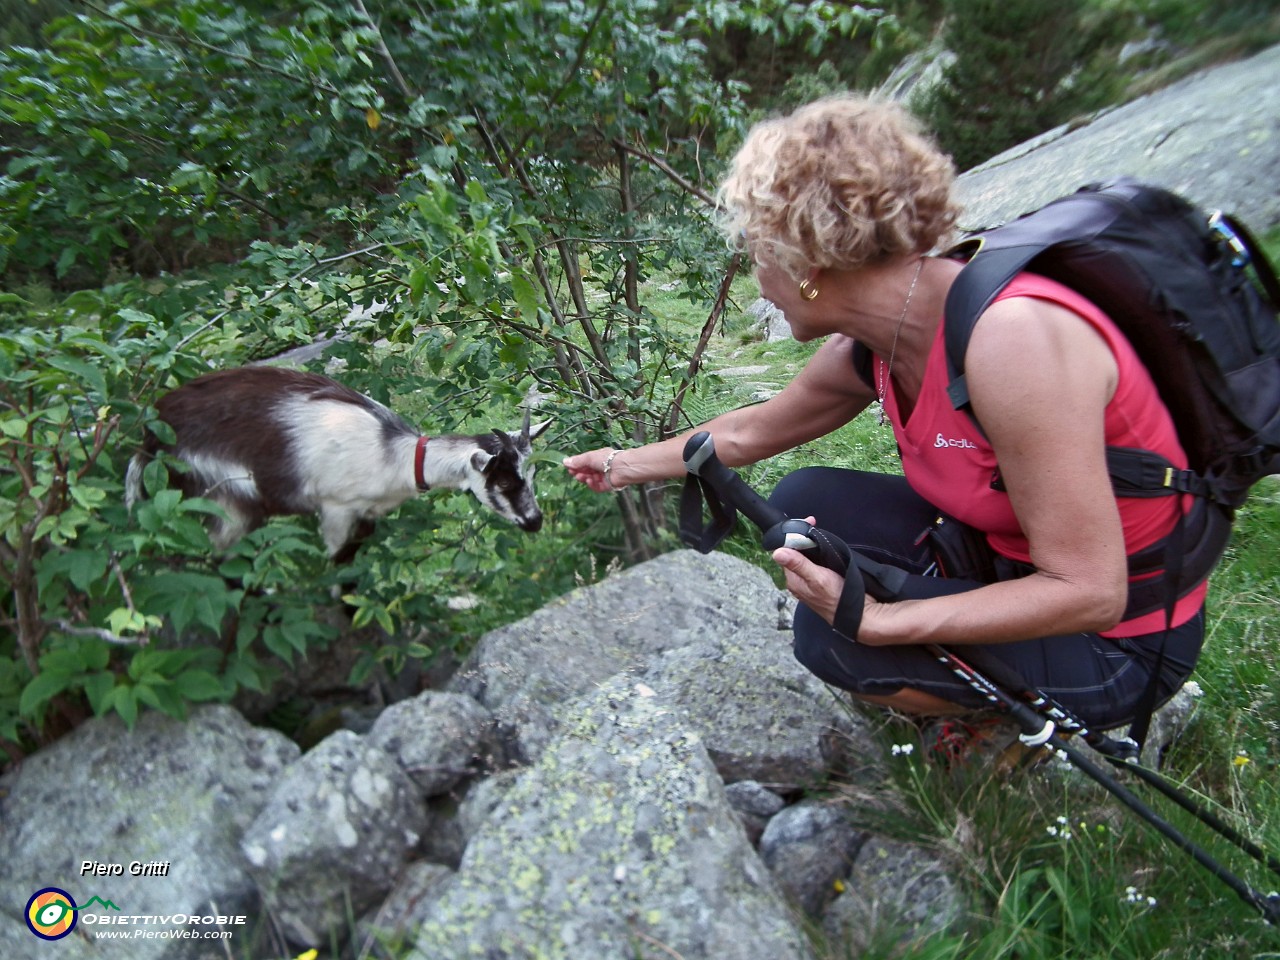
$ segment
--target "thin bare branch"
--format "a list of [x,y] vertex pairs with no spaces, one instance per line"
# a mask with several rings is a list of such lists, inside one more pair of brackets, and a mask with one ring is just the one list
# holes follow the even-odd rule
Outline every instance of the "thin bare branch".
[[354,5],[357,10],[375,32],[377,36],[377,44],[379,53],[387,64],[393,80],[407,102],[415,96],[398,67],[383,38],[381,29],[368,12],[362,0],[354,0]]
[[641,159],[656,168],[688,193],[700,200],[712,209],[718,209],[718,205],[712,196],[700,187],[688,180],[674,169],[665,161],[646,150],[627,143],[620,139],[615,139],[611,142],[617,148]]
[[727,302],[731,285],[741,265],[742,255],[736,252],[729,263],[719,289],[716,300],[710,313],[702,328],[698,342],[690,359],[685,376],[679,387],[673,400],[667,427],[668,434],[675,434],[683,408],[683,400],[701,366],[702,358],[714,330],[722,315]]
[[111,565],[121,590],[121,592],[127,608],[131,613],[137,613],[132,596],[131,590],[127,581],[119,564],[117,556],[113,551],[110,558]]
[[115,645],[132,646],[137,646],[145,644],[145,638],[128,638],[117,635],[106,629],[93,627],[76,625],[64,620],[59,619],[52,622],[58,629],[70,635],[93,637]]

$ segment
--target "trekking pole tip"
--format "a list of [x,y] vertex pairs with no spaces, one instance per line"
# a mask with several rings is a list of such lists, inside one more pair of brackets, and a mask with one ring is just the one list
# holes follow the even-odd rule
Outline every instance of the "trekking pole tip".
[[1258,904],[1263,914],[1264,921],[1270,925],[1275,926],[1280,926],[1280,893],[1276,892],[1272,892],[1263,897],[1259,898],[1260,902]]

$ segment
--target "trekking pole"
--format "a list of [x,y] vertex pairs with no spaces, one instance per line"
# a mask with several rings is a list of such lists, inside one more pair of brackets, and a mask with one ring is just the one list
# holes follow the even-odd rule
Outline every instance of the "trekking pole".
[[[930,644],[925,649],[996,706],[1023,708],[1010,711],[1024,731],[1020,738],[1028,746],[1042,747],[1066,757],[1074,766],[1116,797],[1141,819],[1208,870],[1247,903],[1260,911],[1268,924],[1280,924],[1280,893],[1264,894],[1245,883],[1108,773],[1060,735],[1054,721],[1040,715],[1023,699],[1008,692],[948,648]],[[1157,773],[1134,762],[1103,754],[1113,763],[1136,774],[1188,811],[1274,871],[1279,872],[1277,861],[1206,809],[1175,789]],[[1067,728],[1069,732],[1088,733],[1082,723],[1075,729]],[[1025,720],[1022,710],[1030,711],[1034,719]]]
[[[970,650],[971,659],[982,659],[985,670],[980,670],[944,646],[928,643],[924,648],[991,704],[1011,714],[1022,730],[1021,741],[1029,746],[1042,747],[1066,757],[1074,766],[1120,800],[1159,833],[1202,865],[1272,924],[1280,923],[1280,893],[1263,894],[1242,881],[1059,734],[1059,723],[1068,733],[1078,733],[1113,763],[1130,770],[1277,873],[1280,864],[1206,809],[1184,796],[1158,774],[1133,761],[1136,751],[1093,731],[1071,713],[1019,677],[1011,668],[980,650]],[[839,538],[803,520],[793,519],[760,497],[740,476],[717,459],[711,434],[702,430],[687,441],[683,455],[687,471],[708,485],[732,507],[742,512],[762,532],[762,545],[769,550],[787,546],[843,576],[862,578],[867,592],[883,603],[902,598],[896,589],[906,581],[906,572],[874,562],[852,550]]]
[[1171,783],[1163,774],[1140,763],[1136,744],[1127,739],[1120,741],[1087,726],[1082,719],[1028,683],[1000,660],[977,647],[963,654],[976,664],[976,668],[962,662],[961,655],[941,647],[931,645],[928,649],[941,662],[968,683],[970,676],[966,671],[985,676],[1006,690],[1014,690],[1022,700],[1056,724],[1058,732],[1077,735],[1110,763],[1128,771],[1210,827],[1274,873],[1280,876],[1280,860],[1269,854],[1219,817],[1205,805],[1189,797]]

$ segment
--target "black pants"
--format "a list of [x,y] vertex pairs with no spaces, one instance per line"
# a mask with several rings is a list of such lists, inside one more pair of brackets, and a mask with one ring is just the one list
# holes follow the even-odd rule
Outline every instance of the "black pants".
[[[1166,654],[1157,696],[1160,703],[1175,693],[1194,668],[1203,640],[1204,610],[1166,635],[1163,631],[1131,638],[1106,638],[1089,632],[980,646],[1010,666],[1020,676],[1095,727],[1103,730],[1130,722],[1145,691],[1163,640]],[[983,586],[977,581],[942,580],[932,575],[935,557],[921,534],[929,528],[939,511],[916,494],[902,477],[816,466],[792,473],[781,481],[769,499],[792,517],[815,516],[818,526],[842,538],[853,550],[911,573],[903,598],[923,598]],[[823,681],[857,694],[888,695],[909,687],[965,707],[985,707],[990,704],[920,646],[869,646],[856,643],[837,633],[808,607],[800,606],[794,620],[794,648],[797,659]],[[967,645],[956,646],[962,656]]]

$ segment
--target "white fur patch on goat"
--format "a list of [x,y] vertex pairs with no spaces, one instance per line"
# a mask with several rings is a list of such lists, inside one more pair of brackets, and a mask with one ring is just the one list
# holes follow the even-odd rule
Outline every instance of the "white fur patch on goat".
[[377,418],[358,406],[344,402],[293,397],[279,404],[276,415],[288,439],[300,496],[314,508],[326,503],[349,505],[362,504],[379,514],[387,512],[415,494],[412,436],[395,437],[390,444]]
[[251,470],[243,464],[227,461],[205,452],[180,450],[178,455],[200,479],[205,489],[202,496],[214,499],[235,498],[245,500],[256,500],[260,498]]

